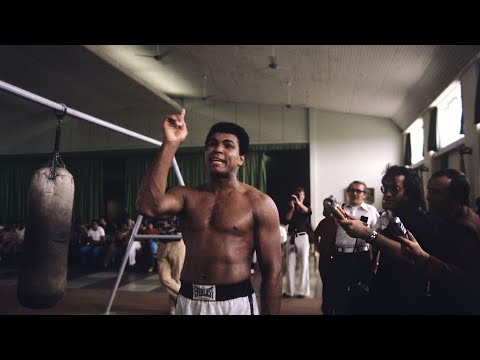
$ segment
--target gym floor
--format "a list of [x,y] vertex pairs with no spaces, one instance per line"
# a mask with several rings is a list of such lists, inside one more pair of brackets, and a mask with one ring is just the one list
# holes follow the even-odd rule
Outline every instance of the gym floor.
[[[97,315],[106,314],[107,306],[118,274],[114,271],[84,272],[73,269],[69,270],[67,278],[67,287],[64,299],[51,309],[39,310],[28,309],[18,303],[16,297],[17,273],[15,266],[0,264],[0,315],[30,314],[59,315]],[[168,293],[160,283],[157,274],[132,272],[124,272],[110,311],[111,314],[126,315],[168,315]],[[282,299],[281,315],[321,315],[321,282],[318,270],[314,271],[315,264],[311,256],[310,267],[310,282],[312,298],[297,299],[297,298]],[[258,298],[261,279],[260,275],[257,271],[252,277],[252,283]],[[285,287],[286,277],[284,276],[284,289]]]

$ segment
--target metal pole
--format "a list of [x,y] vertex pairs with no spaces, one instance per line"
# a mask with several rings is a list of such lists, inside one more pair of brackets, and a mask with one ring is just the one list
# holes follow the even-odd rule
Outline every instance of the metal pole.
[[117,290],[122,277],[131,248],[132,248],[135,236],[137,233],[143,218],[143,216],[139,215],[136,222],[129,240],[123,260],[118,274],[117,279],[111,294],[108,305],[106,310],[105,315],[111,315],[110,310]]

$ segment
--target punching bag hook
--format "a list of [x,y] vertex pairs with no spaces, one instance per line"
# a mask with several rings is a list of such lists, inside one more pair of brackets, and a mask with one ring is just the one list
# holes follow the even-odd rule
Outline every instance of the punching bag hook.
[[60,113],[59,110],[55,109],[54,108],[55,115],[59,121],[60,123],[65,116],[67,112],[67,107],[64,103],[60,104],[63,108]]
[[65,168],[63,161],[60,156],[59,152],[61,133],[61,128],[62,120],[67,112],[67,108],[65,104],[60,104],[64,107],[60,113],[56,108],[54,112],[58,122],[56,129],[55,143],[54,150],[52,157],[50,161],[50,172],[48,178],[50,180],[55,180],[55,167],[58,166]]

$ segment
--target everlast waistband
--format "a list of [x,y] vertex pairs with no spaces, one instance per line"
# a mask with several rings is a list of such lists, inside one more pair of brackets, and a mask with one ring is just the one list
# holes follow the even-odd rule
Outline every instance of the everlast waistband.
[[195,300],[212,301],[224,301],[247,296],[252,295],[254,292],[249,278],[243,282],[234,284],[208,285],[195,284],[187,281],[181,280],[181,287],[179,293],[185,297]]

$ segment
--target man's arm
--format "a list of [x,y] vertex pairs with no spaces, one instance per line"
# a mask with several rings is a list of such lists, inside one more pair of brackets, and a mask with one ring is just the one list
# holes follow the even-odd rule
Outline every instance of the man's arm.
[[282,282],[281,263],[282,265],[281,254],[281,245],[278,240],[279,236],[279,224],[277,207],[271,198],[264,194],[263,195],[258,207],[255,211],[255,226],[254,235],[255,247],[262,280],[260,293],[261,299],[261,315],[274,315],[279,314],[281,302]]
[[183,108],[180,115],[168,115],[163,122],[163,128],[164,140],[159,153],[153,164],[151,169],[147,174],[143,180],[138,193],[136,204],[137,211],[141,214],[148,217],[165,219],[177,214],[182,210],[184,202],[184,191],[175,188],[165,194],[168,172],[175,154],[178,149],[188,135],[186,124],[184,120],[185,112]]
[[293,215],[295,201],[292,198],[289,202],[289,207],[285,215],[285,220],[289,223]]
[[[379,233],[378,232],[377,238],[370,244],[385,253],[386,253],[400,261],[409,262],[407,258],[402,254],[401,245],[398,241],[393,240]],[[356,219],[352,219],[353,217],[349,215],[349,219],[345,220],[338,220],[338,222],[347,233],[350,237],[366,239],[370,237],[374,230],[367,226],[361,221]]]

